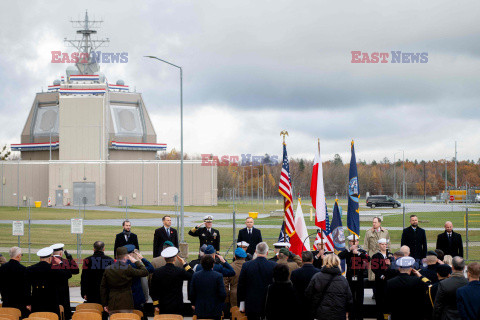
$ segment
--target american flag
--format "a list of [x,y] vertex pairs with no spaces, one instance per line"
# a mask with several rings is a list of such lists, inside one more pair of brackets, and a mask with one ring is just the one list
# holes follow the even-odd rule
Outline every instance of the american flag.
[[[327,206],[326,208],[325,207],[326,211],[325,219],[326,227],[321,234],[322,234],[325,250],[326,251],[334,251],[334,244],[331,232],[330,224],[329,220],[329,216],[327,210]],[[320,234],[317,234],[316,240],[320,240]]]
[[287,154],[286,145],[284,142],[283,147],[283,161],[281,175],[279,185],[279,193],[282,194],[285,199],[284,207],[285,215],[285,230],[288,236],[292,237],[295,231],[294,226],[294,215],[292,205],[292,189],[290,176],[289,171],[289,164]]

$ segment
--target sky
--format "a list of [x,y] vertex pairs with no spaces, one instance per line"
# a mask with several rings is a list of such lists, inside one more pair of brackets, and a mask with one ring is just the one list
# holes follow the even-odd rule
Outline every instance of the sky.
[[[104,20],[97,38],[109,38],[110,42],[101,52],[128,52],[128,64],[100,64],[110,83],[122,78],[134,91],[141,92],[157,134],[157,143],[167,143],[169,149],[180,149],[180,85],[178,69],[144,57],[150,54],[183,67],[184,135],[184,151],[189,154],[240,155],[282,155],[280,131],[287,130],[289,135],[286,139],[289,156],[313,158],[320,138],[322,160],[331,160],[338,153],[346,163],[350,158],[350,140],[355,139],[356,158],[367,161],[398,158],[426,160],[452,159],[456,140],[459,160],[476,160],[480,158],[480,46],[479,1],[454,2],[441,0],[388,2],[384,1],[218,1],[82,1],[60,6],[48,1],[12,1],[2,4],[0,21],[0,144],[20,143],[20,135],[36,93],[46,89],[70,64],[51,64],[51,51],[74,52],[63,40],[77,37],[70,20],[83,20],[86,9],[91,19]],[[352,50],[364,53],[385,52],[391,54],[386,63],[352,63]],[[427,53],[428,63],[392,63],[391,51],[406,53]]]

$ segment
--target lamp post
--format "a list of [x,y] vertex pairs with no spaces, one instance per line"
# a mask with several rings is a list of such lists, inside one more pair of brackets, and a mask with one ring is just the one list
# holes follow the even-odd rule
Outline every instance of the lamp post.
[[17,210],[19,210],[19,183],[20,185],[19,176],[19,168],[21,157],[21,150],[19,147],[20,154],[18,158],[17,165]]
[[394,154],[394,182],[393,195],[395,199],[396,191],[396,162],[395,158],[396,154],[400,153],[400,151],[399,151],[395,153]]
[[[253,170],[257,170],[257,204],[259,204],[259,168],[253,168]],[[253,198],[253,193],[252,196]]]
[[184,242],[184,183],[184,178],[183,180],[184,174],[184,168],[183,137],[183,71],[181,67],[169,62],[154,56],[146,56],[146,57],[158,60],[174,67],[178,68],[180,72],[180,111],[181,133],[181,154],[180,187],[180,209],[181,225],[180,230],[181,238],[181,242]]

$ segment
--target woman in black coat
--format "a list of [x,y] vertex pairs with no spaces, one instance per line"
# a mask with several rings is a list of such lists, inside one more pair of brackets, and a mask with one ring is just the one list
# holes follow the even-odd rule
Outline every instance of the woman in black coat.
[[387,279],[386,278],[386,273],[390,266],[391,262],[392,255],[387,249],[387,241],[384,237],[378,240],[380,250],[372,256],[371,263],[371,268],[375,275],[375,293],[377,320],[384,320],[385,304],[385,295]]
[[310,300],[314,317],[319,320],[325,319],[332,320],[345,320],[347,313],[351,310],[353,303],[353,298],[346,278],[342,276],[340,268],[340,260],[336,254],[330,254],[324,257],[324,266],[319,273],[315,274],[306,290],[306,297]]
[[273,278],[274,282],[268,286],[265,308],[266,320],[284,320],[296,319],[298,315],[295,311],[295,307],[291,306],[298,306],[299,301],[293,288],[292,282],[289,279],[289,269],[287,265],[283,264],[278,264],[274,267],[273,274]]

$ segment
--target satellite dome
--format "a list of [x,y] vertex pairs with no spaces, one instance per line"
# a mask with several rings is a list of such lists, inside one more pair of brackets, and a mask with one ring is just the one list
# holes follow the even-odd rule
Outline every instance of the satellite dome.
[[121,80],[117,80],[116,85],[123,85],[121,86],[125,85],[124,81],[120,79]]
[[54,84],[56,86],[61,84],[60,80],[59,79],[55,79],[53,82],[53,86]]

